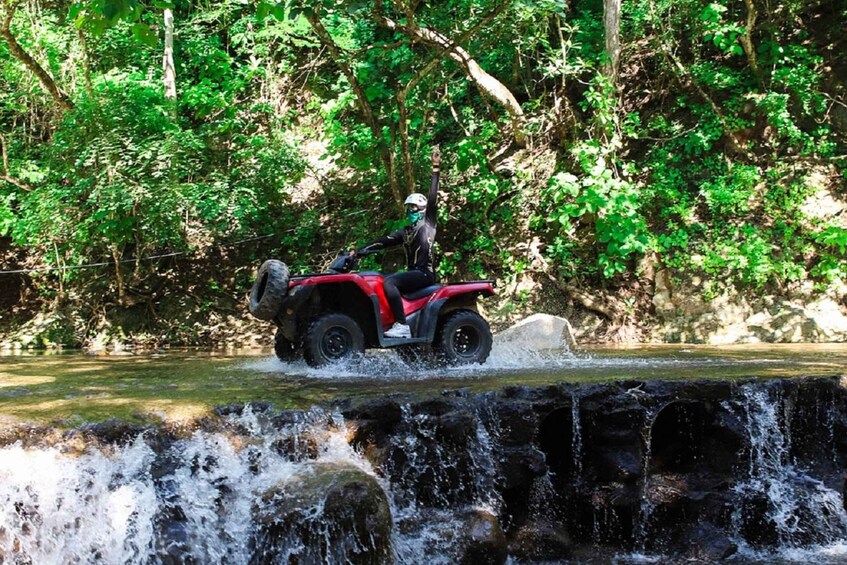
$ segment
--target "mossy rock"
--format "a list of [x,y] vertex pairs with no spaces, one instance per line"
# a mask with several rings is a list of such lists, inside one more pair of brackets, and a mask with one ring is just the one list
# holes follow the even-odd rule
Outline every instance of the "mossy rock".
[[392,519],[388,501],[382,488],[374,477],[351,465],[320,463],[309,468],[307,472],[268,489],[260,499],[255,510],[258,532],[251,562],[260,564],[283,563],[313,563],[324,562],[372,565],[388,563],[392,560],[391,537]]

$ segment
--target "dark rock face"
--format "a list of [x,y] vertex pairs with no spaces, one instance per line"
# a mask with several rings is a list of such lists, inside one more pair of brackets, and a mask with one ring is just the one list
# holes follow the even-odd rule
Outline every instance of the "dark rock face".
[[331,464],[320,464],[315,466],[312,473],[286,482],[265,492],[255,510],[258,531],[251,563],[271,564],[280,563],[330,563],[381,564],[390,561],[392,520],[387,498],[375,478],[354,467]]
[[[390,482],[396,500],[413,500],[421,508],[461,508],[481,499],[498,501],[495,519],[507,538],[509,554],[519,559],[566,560],[577,548],[599,544],[627,551],[653,552],[681,559],[716,560],[732,557],[741,542],[756,548],[797,547],[847,536],[847,523],[827,509],[820,487],[842,496],[847,487],[847,391],[836,378],[739,382],[691,381],[622,382],[587,386],[565,385],[534,390],[513,386],[499,392],[404,403],[397,397],[344,411],[355,432],[353,441]],[[783,480],[797,502],[791,511],[807,526],[794,528],[780,521],[778,502],[768,494],[768,486]],[[471,555],[471,542],[463,555]]]

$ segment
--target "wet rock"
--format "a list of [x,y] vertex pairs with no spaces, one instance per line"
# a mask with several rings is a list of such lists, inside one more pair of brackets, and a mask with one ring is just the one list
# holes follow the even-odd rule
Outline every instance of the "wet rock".
[[699,523],[690,529],[681,544],[684,548],[684,554],[686,558],[707,562],[713,562],[726,560],[737,553],[738,547],[731,539],[724,529],[710,523]]
[[497,438],[502,445],[517,446],[530,444],[536,435],[538,426],[537,417],[531,403],[517,400],[501,400],[496,402],[488,413],[488,422],[491,428],[497,432]]
[[461,537],[461,542],[465,547],[460,563],[464,565],[497,565],[505,563],[507,556],[507,545],[506,538],[497,517],[488,512],[479,510],[471,513],[465,520]]
[[191,550],[191,541],[188,526],[183,516],[182,520],[171,520],[164,523],[157,528],[156,546],[158,562],[164,565],[193,565],[197,562]]
[[842,479],[842,490],[841,488],[842,496],[842,505],[846,512],[847,510],[847,474],[845,474]]
[[356,430],[353,437],[352,444],[358,445],[370,442],[380,442],[384,436],[391,433],[402,420],[402,408],[398,402],[390,398],[381,398],[363,403],[353,408],[343,411],[343,415],[346,419],[356,421]]
[[510,448],[506,447],[499,450],[498,467],[498,473],[502,487],[506,490],[523,487],[528,489],[534,478],[544,475],[547,471],[546,461],[543,453],[534,447],[526,447]]
[[435,431],[435,436],[437,440],[459,446],[466,446],[470,437],[475,435],[477,422],[475,414],[466,410],[457,410],[442,415],[435,418],[432,424]]
[[576,342],[573,329],[568,321],[561,317],[541,313],[532,315],[510,327],[494,335],[495,344],[502,347],[518,347],[524,349],[536,351],[551,351],[572,350],[576,348]]
[[284,410],[272,416],[270,420],[270,423],[273,428],[279,430],[294,426],[299,424],[305,420],[305,415],[303,412],[295,410]]
[[214,412],[219,416],[225,417],[226,416],[240,416],[243,412],[245,405],[241,403],[234,403],[232,404],[224,405],[215,407]]
[[413,405],[412,406],[413,415],[420,415],[439,416],[457,410],[462,409],[462,402],[454,398],[441,397],[437,398],[427,399]]
[[564,524],[541,518],[524,525],[512,534],[509,546],[509,553],[519,559],[549,561],[566,559],[571,555],[573,548],[573,542]]
[[319,452],[319,442],[315,435],[307,432],[300,433],[292,433],[273,441],[272,448],[279,454],[294,462],[300,462],[312,459],[317,459]]
[[616,482],[625,483],[636,481],[641,475],[641,456],[637,446],[632,446],[627,449],[620,448],[616,450],[600,451],[594,453],[593,462],[591,468],[594,476],[598,481],[612,483]]
[[94,438],[105,444],[125,444],[135,439],[143,432],[151,429],[150,426],[144,426],[113,418],[103,422],[85,425],[78,429],[86,436]]
[[392,521],[388,501],[381,487],[374,477],[351,465],[319,463],[305,473],[267,490],[260,498],[254,511],[258,532],[251,562],[260,564],[329,562],[363,564],[383,564],[391,561],[391,533]]
[[223,417],[226,416],[241,416],[246,408],[250,408],[253,413],[265,413],[270,411],[274,407],[271,403],[263,401],[254,401],[246,404],[238,403],[234,403],[216,407],[214,410],[216,414]]

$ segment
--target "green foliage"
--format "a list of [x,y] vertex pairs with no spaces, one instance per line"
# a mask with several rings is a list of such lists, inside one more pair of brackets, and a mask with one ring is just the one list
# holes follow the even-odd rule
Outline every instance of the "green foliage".
[[725,15],[728,10],[723,4],[711,3],[703,9],[700,18],[704,25],[705,32],[704,39],[711,42],[722,52],[729,55],[743,55],[743,50],[738,41],[739,36],[745,33],[745,29],[741,26],[732,22],[725,21]]
[[[635,278],[639,258],[650,252],[677,272],[709,276],[713,293],[725,286],[760,291],[807,279],[822,283],[847,278],[844,226],[804,213],[824,177],[833,194],[844,189],[836,167],[845,151],[844,131],[838,125],[834,74],[845,46],[837,17],[823,17],[820,6],[794,0],[780,0],[760,13],[750,38],[759,64],[743,53],[747,18],[745,3],[701,0],[639,0],[623,3],[621,76],[607,77],[602,3],[517,0],[504,9],[489,0],[451,0],[413,5],[417,24],[460,43],[469,56],[520,101],[528,144],[520,150],[513,144],[511,116],[468,77],[468,64],[402,32],[409,16],[394,3],[352,0],[188,3],[77,0],[69,6],[21,4],[11,29],[75,103],[72,112],[59,109],[39,80],[0,40],[0,127],[6,154],[0,172],[16,182],[0,182],[0,233],[43,265],[67,265],[181,252],[207,257],[228,242],[258,239],[269,246],[245,251],[240,261],[278,253],[298,270],[312,268],[332,249],[363,242],[397,226],[396,196],[427,189],[430,150],[438,143],[444,156],[438,271],[442,277],[494,276],[513,281],[546,260],[554,273],[600,285],[623,284]],[[175,12],[177,100],[165,100],[161,81],[163,8]],[[64,283],[114,293],[114,276],[66,270]],[[155,264],[125,266],[129,285],[146,288],[170,273]],[[292,195],[304,175],[320,180],[320,192]],[[317,16],[339,52],[336,57],[308,21]],[[35,279],[44,297],[55,291],[55,274]],[[322,147],[326,154],[310,154],[306,165],[306,140]],[[238,270],[233,285],[243,291],[250,278]],[[399,25],[392,27],[375,15],[377,8]],[[330,161],[341,172],[336,177],[321,167]],[[406,116],[407,146],[401,136],[400,118]],[[209,287],[224,292],[220,279]]]
[[597,146],[585,144],[573,149],[583,168],[581,178],[569,173],[560,173],[553,178],[546,194],[557,207],[557,211],[548,219],[559,223],[566,234],[576,238],[580,223],[593,222],[593,236],[602,247],[597,256],[597,266],[604,277],[610,278],[627,270],[629,259],[634,255],[646,251],[648,247],[646,223],[639,211],[640,205],[639,193],[632,184],[617,177],[612,169],[607,167],[606,158]]
[[[553,177],[544,195],[552,210],[546,219],[559,225],[560,233],[554,244],[555,258],[564,264],[579,265],[583,271],[574,274],[594,274],[595,270],[608,279],[627,272],[632,267],[632,259],[648,249],[650,240],[646,220],[641,212],[642,198],[637,186],[629,180],[628,166],[616,161],[616,152],[622,147],[615,91],[602,75],[597,75],[586,91],[583,106],[593,112],[594,126],[600,134],[598,139],[591,139],[576,144],[570,149],[576,163],[575,172],[561,172]],[[596,255],[595,262],[574,260],[574,244],[568,245],[564,239],[585,239],[586,235],[581,228],[592,227],[588,235],[595,243]],[[628,126],[631,130],[638,119],[629,116]]]
[[725,174],[715,176],[702,183],[700,193],[703,197],[713,217],[718,218],[729,217],[742,214],[750,211],[752,207],[752,201],[758,184],[761,180],[761,176],[757,167],[749,165],[737,165]]

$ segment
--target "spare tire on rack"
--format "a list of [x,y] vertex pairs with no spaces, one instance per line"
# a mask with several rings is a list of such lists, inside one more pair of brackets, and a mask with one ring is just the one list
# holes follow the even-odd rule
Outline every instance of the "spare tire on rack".
[[250,292],[249,303],[250,314],[259,319],[269,321],[273,320],[276,316],[288,291],[289,271],[286,265],[278,260],[267,260],[262,264],[257,273],[255,282]]

